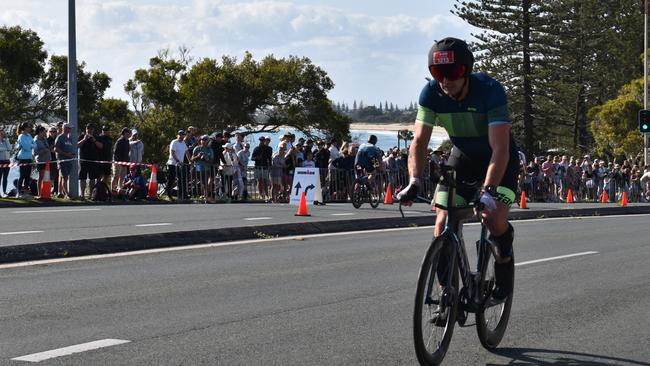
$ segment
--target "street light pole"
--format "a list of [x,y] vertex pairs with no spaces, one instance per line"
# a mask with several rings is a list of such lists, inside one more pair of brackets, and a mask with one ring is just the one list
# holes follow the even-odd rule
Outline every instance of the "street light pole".
[[[648,37],[648,4],[647,0],[644,0],[644,110],[647,110],[648,98]],[[643,147],[644,162],[644,166],[648,166],[648,152],[649,148],[648,141],[648,133],[643,133],[644,140]]]
[[[68,19],[69,23],[68,42],[69,49],[68,58],[68,122],[71,128],[71,132],[70,137],[75,147],[78,139],[77,85],[76,38],[75,0],[69,0],[68,8],[69,12]],[[71,198],[75,198],[79,197],[78,162],[73,162],[69,178],[69,194]]]

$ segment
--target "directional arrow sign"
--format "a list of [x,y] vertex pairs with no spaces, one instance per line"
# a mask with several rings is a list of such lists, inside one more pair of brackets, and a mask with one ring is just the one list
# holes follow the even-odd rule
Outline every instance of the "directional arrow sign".
[[298,195],[299,191],[302,186],[301,186],[300,182],[296,182],[298,183],[293,187],[297,190],[296,191],[295,195]]
[[311,189],[313,189],[316,187],[312,184],[308,185],[305,189],[305,193],[307,196],[307,192]]

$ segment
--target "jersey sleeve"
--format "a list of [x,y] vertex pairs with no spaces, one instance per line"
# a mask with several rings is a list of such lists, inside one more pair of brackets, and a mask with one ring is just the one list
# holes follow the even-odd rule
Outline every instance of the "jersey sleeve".
[[419,97],[417,115],[416,119],[416,123],[420,123],[429,126],[433,127],[436,123],[436,114],[433,108],[433,99],[435,95],[435,89],[432,85],[432,83],[428,83],[422,90]]
[[504,88],[498,81],[494,80],[490,83],[487,101],[487,109],[488,125],[509,124],[511,123],[508,107],[507,98]]

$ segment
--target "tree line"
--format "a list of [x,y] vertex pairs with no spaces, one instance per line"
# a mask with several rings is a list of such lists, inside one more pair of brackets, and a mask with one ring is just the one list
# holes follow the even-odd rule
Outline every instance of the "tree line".
[[[138,128],[146,147],[145,160],[160,161],[166,158],[165,148],[178,130],[191,125],[203,132],[244,130],[249,133],[276,130],[282,126],[293,127],[309,136],[314,135],[344,139],[349,136],[350,118],[336,111],[327,94],[335,85],[326,72],[305,57],[292,56],[281,59],[269,54],[257,62],[248,51],[241,60],[226,55],[219,59],[204,58],[194,61],[185,47],[177,51],[163,50],[149,60],[148,67],[135,70],[132,78],[125,83],[124,88],[129,100],[103,97],[112,80],[105,72],[86,72],[87,65],[82,62],[78,64],[78,111],[79,125],[82,129],[88,123],[111,126],[115,133],[125,126]],[[37,32],[17,26],[11,27],[0,27],[0,125],[15,125],[24,121],[45,123],[67,119],[67,56],[48,55]]]
[[457,0],[452,13],[481,30],[472,36],[478,40],[471,45],[477,56],[476,70],[486,72],[502,82],[508,93],[516,138],[524,150],[530,153],[538,153],[553,149],[564,150],[571,153],[593,152],[608,157],[622,156],[635,157],[642,151],[642,138],[637,128],[636,114],[642,107],[642,79],[643,29],[643,0],[482,0]]
[[378,105],[366,105],[361,99],[358,104],[355,99],[351,107],[345,102],[342,103],[338,102],[334,104],[335,110],[341,114],[349,117],[354,121],[358,122],[379,123],[388,123],[403,122],[412,123],[415,121],[417,110],[417,103],[411,102],[409,106],[401,107],[396,104],[390,103],[386,101]]

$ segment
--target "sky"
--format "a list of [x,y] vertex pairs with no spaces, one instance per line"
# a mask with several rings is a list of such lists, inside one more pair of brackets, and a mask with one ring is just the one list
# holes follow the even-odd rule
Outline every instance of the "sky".
[[[133,0],[126,1],[76,0],[77,32],[77,60],[87,62],[86,71],[104,71],[114,80],[105,96],[128,99],[122,87],[138,68],[146,68],[149,59],[165,48],[176,50],[181,46],[189,47],[192,59],[199,60],[206,57],[220,59],[223,54],[240,58],[249,50],[258,61],[270,53],[280,58],[292,55],[307,57],[327,72],[336,85],[328,96],[335,102],[345,102],[351,106],[354,100],[370,105],[386,101],[402,106],[416,101],[427,76],[427,53],[434,40],[449,36],[470,39],[471,27],[450,13],[455,0],[268,0],[264,1],[206,0]],[[0,0],[0,24],[4,26],[18,25],[36,31],[44,42],[49,54],[67,54],[67,4],[66,0]]]

